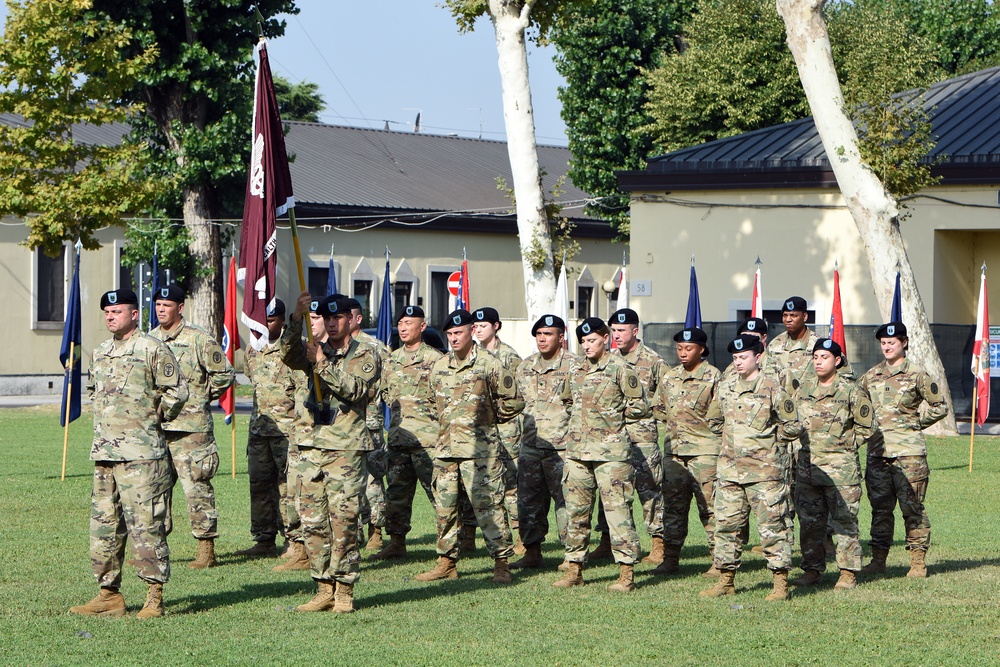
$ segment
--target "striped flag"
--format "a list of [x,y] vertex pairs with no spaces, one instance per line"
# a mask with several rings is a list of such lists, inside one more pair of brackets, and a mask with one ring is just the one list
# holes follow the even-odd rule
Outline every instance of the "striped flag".
[[459,275],[458,295],[456,297],[456,302],[455,309],[461,309],[470,310],[470,288],[468,268],[468,264],[467,260],[463,259]]
[[763,319],[762,297],[761,286],[761,271],[760,269],[761,263],[759,256],[756,263],[757,267],[755,275],[752,297],[750,317],[759,318]]
[[847,352],[841,300],[839,280],[839,271],[836,266],[834,272],[833,297],[833,304],[831,312],[829,337],[835,342],[839,344],[846,358]]
[[629,308],[629,295],[626,271],[624,263],[620,270],[620,279],[618,285],[618,292],[616,306],[616,310],[620,310],[624,308]]
[[[222,343],[223,351],[232,366],[234,359],[235,350],[239,348],[239,340],[236,310],[237,292],[236,277],[237,273],[235,257],[231,257],[226,291],[223,336]],[[232,422],[235,406],[234,386],[230,386],[219,399],[220,408],[224,411],[226,425]]]
[[975,413],[976,424],[982,426],[989,414],[990,392],[990,348],[988,303],[985,270],[985,263],[982,269],[975,339],[973,347],[972,366],[972,371],[977,383]]

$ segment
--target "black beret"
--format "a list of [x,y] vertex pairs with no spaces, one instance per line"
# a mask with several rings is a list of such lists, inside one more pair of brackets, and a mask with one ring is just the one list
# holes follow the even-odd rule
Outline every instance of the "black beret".
[[[314,299],[310,302],[309,311],[312,313],[318,313],[319,305],[325,300],[322,298],[318,299]],[[329,298],[331,297],[326,297]]]
[[107,292],[102,295],[100,302],[100,308],[103,309],[110,305],[131,305],[138,306],[138,299],[134,291],[126,288]]
[[498,311],[491,307],[486,307],[475,310],[473,314],[474,321],[479,322],[484,321],[496,324],[500,322],[500,317]]
[[706,334],[701,328],[695,327],[688,327],[676,333],[672,339],[676,342],[691,342],[699,344],[706,348],[708,339]]
[[763,351],[763,343],[757,336],[750,334],[741,334],[728,344],[727,348],[728,352],[732,354],[741,352],[750,351],[759,353]]
[[609,326],[617,324],[628,324],[639,325],[639,318],[637,314],[633,309],[625,308],[616,311],[612,314],[607,323]]
[[324,317],[336,314],[349,314],[352,309],[349,299],[342,297],[337,298],[327,297],[320,302],[315,312]]
[[347,305],[348,310],[363,310],[362,306],[360,302],[354,298],[348,297],[343,297]]
[[275,298],[272,306],[266,310],[267,317],[278,316],[284,317],[286,313],[286,308],[284,303],[281,299]]
[[564,320],[560,317],[555,315],[547,314],[538,319],[531,328],[531,335],[536,336],[538,329],[545,327],[552,327],[565,331],[566,326]]
[[760,318],[751,317],[743,321],[738,328],[737,333],[741,334],[749,331],[766,335],[768,330],[768,326],[766,321]]
[[786,299],[783,303],[781,312],[792,312],[796,311],[805,312],[807,311],[807,303],[804,298],[797,296],[793,296]]
[[172,301],[176,303],[184,303],[186,298],[186,293],[182,288],[175,284],[171,284],[160,288],[153,294],[154,301],[159,300],[163,300]]
[[576,333],[578,340],[582,341],[582,338],[587,335],[597,332],[607,326],[605,322],[599,318],[595,317],[587,317],[576,329]]
[[456,327],[472,324],[474,320],[472,314],[468,311],[464,309],[458,309],[448,314],[442,330],[446,331]]
[[904,338],[908,337],[906,327],[902,322],[894,321],[882,325],[876,332],[875,337],[878,339],[889,337]]
[[837,342],[827,338],[819,338],[813,348],[813,353],[820,351],[828,351],[835,357],[840,357],[841,361],[837,365],[838,368],[844,364],[844,357],[842,348]]
[[397,314],[396,321],[397,322],[404,317],[425,318],[425,314],[423,310],[420,306],[408,305]]

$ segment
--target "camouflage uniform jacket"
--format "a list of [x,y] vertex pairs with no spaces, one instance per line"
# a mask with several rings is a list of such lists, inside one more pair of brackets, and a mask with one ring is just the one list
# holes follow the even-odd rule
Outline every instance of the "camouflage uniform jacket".
[[585,358],[577,365],[571,378],[572,406],[569,437],[567,443],[567,457],[582,461],[616,462],[629,460],[630,440],[626,431],[627,424],[649,417],[651,412],[638,374],[617,356],[606,354],[595,363]]
[[[368,408],[366,416],[366,424],[368,429],[377,433],[381,442],[381,434],[384,427],[384,415],[380,401],[376,398],[370,402]],[[381,363],[381,368],[385,369],[391,350],[387,345],[375,337],[361,330],[355,338],[362,344],[371,346],[379,358]],[[381,383],[381,379],[379,379],[379,387]]]
[[252,347],[248,348],[245,355],[244,367],[246,375],[254,387],[253,411],[250,418],[249,431],[254,434],[267,437],[290,436],[295,415],[295,394],[296,384],[292,376],[293,371],[281,361],[280,341],[267,343],[263,350],[259,351]]
[[205,330],[182,319],[174,330],[167,332],[161,325],[148,334],[163,341],[170,348],[178,363],[180,373],[187,383],[189,396],[179,416],[163,426],[164,430],[188,432],[212,432],[214,427],[210,406],[211,401],[218,399],[235,381],[235,372],[220,346]]
[[721,372],[705,360],[692,372],[687,372],[681,363],[668,369],[661,377],[652,400],[653,415],[667,427],[664,446],[666,455],[689,456],[718,455],[721,445],[721,416],[716,398]]
[[365,416],[369,402],[375,398],[377,381],[381,373],[381,362],[371,346],[361,344],[352,337],[344,350],[335,350],[328,341],[321,343],[324,358],[313,367],[306,357],[306,350],[302,340],[302,320],[294,320],[281,339],[282,359],[289,367],[306,372],[310,379],[308,383],[310,394],[306,407],[315,401],[311,378],[314,371],[318,375],[324,405],[310,408],[314,419],[314,427],[298,444],[303,447],[343,451],[370,451],[375,447],[366,425]]
[[717,470],[718,479],[743,484],[786,479],[789,463],[789,452],[786,442],[801,436],[802,428],[798,420],[794,402],[775,380],[760,372],[753,380],[744,380],[738,376],[724,379],[719,388],[718,395],[719,407],[724,418],[722,443]]
[[816,486],[847,486],[860,484],[860,466],[857,447],[874,433],[874,413],[867,392],[855,383],[835,375],[830,386],[822,386],[814,373],[803,378],[794,394],[798,415],[804,429],[800,438],[801,448],[798,454],[797,479]]
[[433,365],[443,356],[440,352],[422,341],[418,349],[411,352],[402,347],[392,352],[383,371],[381,386],[381,398],[390,407],[391,413],[388,440],[389,447],[432,448],[437,444],[439,429],[434,393],[431,388],[430,375]]
[[[619,349],[613,349],[610,353],[618,356],[636,372],[644,389],[644,393],[648,400],[654,395],[658,387],[659,380],[669,367],[665,361],[652,349],[638,341],[632,351],[623,355]],[[628,424],[626,428],[632,442],[639,444],[658,444],[659,440],[658,430],[655,417],[651,416],[636,422]]]
[[126,461],[162,459],[168,454],[161,422],[177,418],[188,396],[187,384],[178,371],[176,359],[167,346],[158,340],[137,330],[125,341],[106,340],[95,348],[88,387],[91,392],[94,415],[94,436],[90,459],[97,461]]
[[[948,407],[937,383],[932,380],[928,374],[905,358],[899,366],[891,367],[884,361],[863,374],[858,383],[870,394],[878,427],[884,438],[884,443],[877,437],[871,440],[867,455],[889,458],[904,456],[926,456],[926,442],[921,431],[942,419],[948,414]],[[927,401],[929,407],[922,417],[918,411],[922,401]]]
[[430,376],[431,388],[434,393],[439,427],[435,458],[485,458],[498,456],[502,443],[497,424],[511,420],[523,411],[525,405],[513,376],[496,357],[474,345],[465,360],[459,360],[453,351],[434,363]]
[[580,366],[580,358],[564,349],[559,349],[551,360],[546,360],[538,353],[533,354],[519,364],[517,371],[518,383],[526,404],[523,418],[522,445],[543,450],[563,450],[567,447],[565,441],[570,420],[572,400],[570,377],[575,368]]
[[[507,371],[512,375],[516,374],[518,367],[522,360],[520,356],[512,346],[504,342],[497,336],[495,340],[495,348],[491,353],[499,359]],[[508,422],[501,424],[499,428],[503,442],[516,447],[521,440],[523,427],[522,417],[519,415]]]

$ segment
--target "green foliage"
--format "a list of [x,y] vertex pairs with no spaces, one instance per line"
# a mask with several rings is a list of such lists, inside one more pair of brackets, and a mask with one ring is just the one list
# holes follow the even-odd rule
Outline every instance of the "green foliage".
[[[566,217],[562,215],[562,206],[557,203],[564,190],[566,175],[559,178],[543,201],[549,227],[554,273],[559,274],[563,263],[572,261],[580,251],[580,243],[571,235],[576,226]],[[522,253],[533,269],[538,270],[544,268],[548,253],[541,240],[536,236],[532,238],[530,250]],[[516,199],[514,191],[503,177],[496,177],[497,186],[511,201],[516,207]],[[511,215],[517,212],[511,211]]]
[[[530,31],[526,33],[528,37],[543,43],[547,41],[551,29],[562,12],[575,5],[583,6],[593,4],[599,0],[531,0],[528,19]],[[477,19],[490,15],[490,0],[445,0],[444,4],[451,12],[461,33],[473,31]],[[520,14],[527,3],[523,0],[500,0],[497,4],[502,5],[506,12]]]
[[618,189],[615,171],[629,169],[642,169],[652,148],[652,138],[643,128],[653,120],[643,110],[649,87],[643,70],[656,66],[662,54],[674,51],[674,39],[694,7],[694,0],[615,0],[578,5],[559,18],[549,38],[558,50],[555,67],[568,84],[558,90],[572,158],[569,175],[575,185],[601,200],[598,205],[587,207],[586,213],[609,220],[620,237],[627,238],[629,231],[629,197]]
[[111,224],[121,224],[123,215],[143,210],[170,181],[141,177],[151,153],[145,143],[127,140],[117,145],[86,144],[78,138],[81,124],[96,126],[126,123],[142,110],[139,104],[118,104],[139,76],[144,76],[157,56],[155,47],[134,50],[129,58],[120,58],[120,51],[133,39],[130,31],[93,15],[90,0],[30,0],[7,4],[10,10],[0,47],[0,112],[23,116],[25,125],[0,125],[0,213],[24,217],[30,234],[23,245],[57,255],[63,242],[79,239],[88,250],[100,247],[94,232]]
[[280,115],[283,121],[319,122],[319,114],[326,106],[317,84],[313,82],[305,81],[293,84],[283,77],[274,75],[273,82]]

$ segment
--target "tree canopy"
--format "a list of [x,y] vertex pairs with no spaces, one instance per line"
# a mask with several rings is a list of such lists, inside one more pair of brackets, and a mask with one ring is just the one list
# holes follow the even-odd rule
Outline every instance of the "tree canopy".
[[319,112],[326,108],[325,102],[316,83],[305,81],[293,84],[283,77],[274,74],[273,81],[279,112],[283,121],[319,122]]

